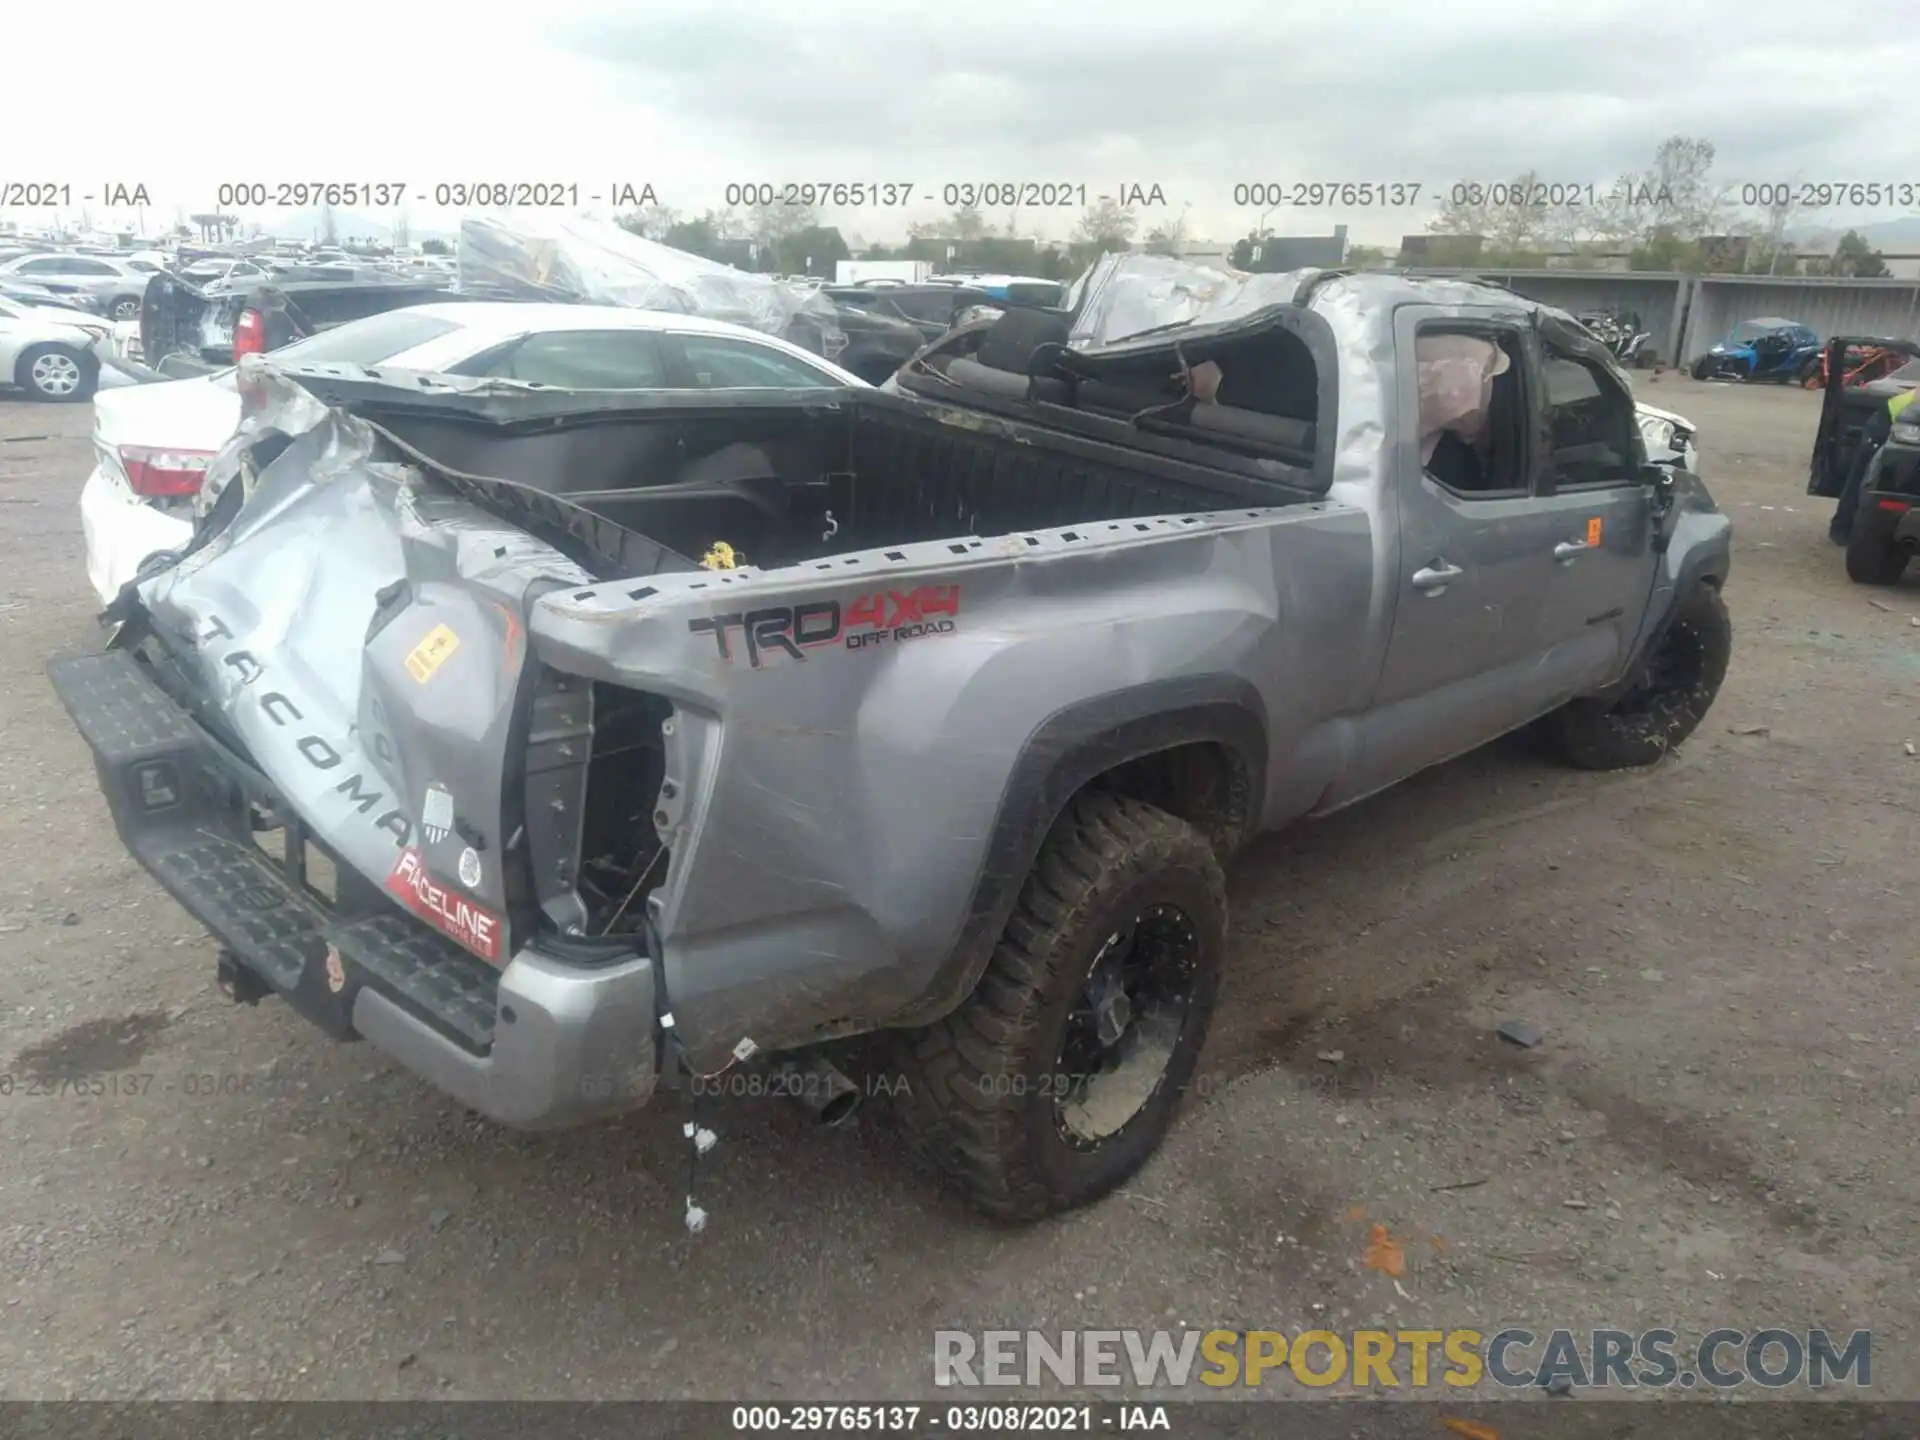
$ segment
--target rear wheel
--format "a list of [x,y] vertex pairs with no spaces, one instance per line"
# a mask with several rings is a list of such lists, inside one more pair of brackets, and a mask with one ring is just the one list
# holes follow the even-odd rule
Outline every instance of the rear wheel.
[[20,357],[16,365],[15,384],[38,400],[60,403],[84,401],[92,395],[97,377],[97,367],[85,353],[57,344],[45,344],[28,348]]
[[1586,700],[1573,702],[1547,718],[1547,734],[1563,761],[1588,770],[1613,770],[1651,765],[1684,741],[1704,719],[1722,685],[1731,656],[1732,630],[1725,604],[1717,589],[1702,583],[1687,597],[1631,689],[1607,703]]
[[107,312],[110,318],[117,322],[122,322],[137,319],[140,315],[142,302],[139,296],[120,296],[113,299],[107,308]]
[[975,992],[951,1016],[900,1038],[899,1058],[907,1083],[900,1100],[904,1118],[930,1156],[982,1211],[1002,1220],[1027,1221],[1094,1201],[1135,1174],[1162,1142],[1195,1067],[1210,1019],[1226,944],[1227,916],[1223,872],[1208,841],[1193,827],[1151,805],[1090,791],[1077,798],[1053,828]]
[[1845,564],[1849,579],[1856,583],[1875,586],[1892,586],[1899,582],[1911,557],[1908,551],[1893,539],[1891,527],[1878,519],[1878,515],[1863,505],[1856,511],[1847,542]]

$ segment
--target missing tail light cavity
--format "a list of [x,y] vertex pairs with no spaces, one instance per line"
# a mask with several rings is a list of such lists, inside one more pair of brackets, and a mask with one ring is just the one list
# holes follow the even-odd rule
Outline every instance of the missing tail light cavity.
[[587,916],[588,935],[636,933],[645,918],[647,898],[665,879],[670,853],[659,843],[654,818],[664,777],[665,757],[661,725],[673,713],[670,704],[660,697],[598,682],[593,685],[593,733],[585,789],[578,891]]

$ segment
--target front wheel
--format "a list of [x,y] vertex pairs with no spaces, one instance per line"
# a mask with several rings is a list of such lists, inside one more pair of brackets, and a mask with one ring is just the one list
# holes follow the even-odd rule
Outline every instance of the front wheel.
[[1191,1077],[1208,1027],[1226,947],[1227,913],[1223,872],[1210,844],[1195,828],[1153,806],[1100,791],[1078,796],[1053,827],[976,990],[952,1015],[900,1038],[899,1059],[907,1084],[899,1098],[904,1118],[932,1159],[979,1208],[995,1218],[1026,1222],[1092,1202],[1133,1176],[1162,1142]]
[[1692,364],[1690,370],[1691,377],[1697,381],[1705,381],[1713,377],[1716,362],[1709,356],[1698,357]]
[[1651,765],[1687,739],[1705,718],[1724,680],[1731,656],[1732,626],[1724,601],[1715,587],[1702,583],[1686,598],[1631,689],[1609,702],[1575,701],[1546,718],[1547,735],[1562,759],[1579,769],[1614,770]]
[[92,395],[97,378],[97,367],[86,354],[60,344],[46,344],[28,348],[16,364],[15,383],[35,399],[58,403],[82,402]]
[[117,322],[131,321],[139,318],[142,306],[141,298],[134,296],[122,296],[114,298],[107,308],[109,318]]

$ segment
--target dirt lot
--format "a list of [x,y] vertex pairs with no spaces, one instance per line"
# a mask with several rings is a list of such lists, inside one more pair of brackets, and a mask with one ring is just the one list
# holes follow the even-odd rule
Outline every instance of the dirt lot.
[[[1917,895],[1920,681],[1920,575],[1890,594],[1850,586],[1824,533],[1829,507],[1802,494],[1815,396],[1700,386],[1670,375],[1645,392],[1702,427],[1704,472],[1736,523],[1736,661],[1717,710],[1685,752],[1649,773],[1604,778],[1555,770],[1514,742],[1488,748],[1334,820],[1259,844],[1234,870],[1237,950],[1200,1088],[1165,1150],[1130,1188],[1091,1211],[1018,1233],[980,1223],[913,1168],[876,1102],[847,1130],[820,1133],[779,1102],[728,1104],[700,1191],[713,1222],[696,1240],[681,1225],[685,1157],[670,1108],[587,1132],[532,1138],[488,1128],[363,1046],[333,1047],[282,1006],[234,1009],[212,987],[212,946],[116,844],[87,759],[41,674],[47,655],[94,641],[75,510],[90,411],[0,402],[1,720],[12,763],[0,790],[0,1075],[0,1392],[9,1397],[882,1397],[928,1395],[935,1327],[1474,1326],[1872,1326],[1876,1392],[1920,1397],[1920,1310],[1908,1257],[1920,1252]],[[1372,1222],[1408,1244],[1400,1284],[1360,1264]],[[1523,1052],[1493,1037],[1508,1016],[1539,1026],[1545,1043]],[[149,1075],[134,1095],[46,1094],[64,1076],[92,1089]]]

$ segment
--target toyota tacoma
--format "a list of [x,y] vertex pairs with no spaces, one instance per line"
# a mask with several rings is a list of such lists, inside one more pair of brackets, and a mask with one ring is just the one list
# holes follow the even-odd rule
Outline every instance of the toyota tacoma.
[[363,1038],[473,1109],[514,1126],[559,1127],[642,1105],[660,1086],[799,1059],[832,1074],[832,1042],[863,1035],[898,1061],[900,1113],[944,1171],[988,1214],[1022,1221],[1089,1202],[1132,1176],[1164,1137],[1194,1071],[1231,941],[1222,866],[1252,835],[1339,809],[1503,733],[1531,726],[1576,767],[1650,765],[1699,726],[1727,670],[1729,525],[1695,475],[1649,461],[1626,375],[1571,317],[1477,283],[1371,274],[1220,276],[1217,292],[1170,291],[1151,256],[1098,264],[1065,314],[1019,310],[928,349],[886,391],[586,394],[497,381],[243,361],[248,416],[210,469],[193,543],[152,561],[113,605],[108,648],[49,664],[127,848],[216,937],[220,984],[242,1000],[277,995],[337,1039]]

